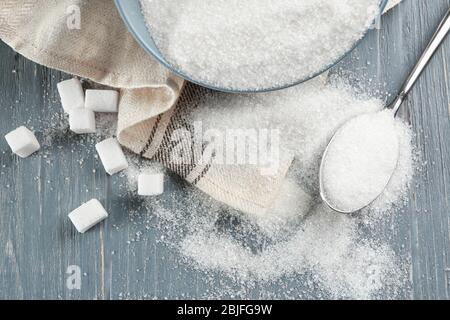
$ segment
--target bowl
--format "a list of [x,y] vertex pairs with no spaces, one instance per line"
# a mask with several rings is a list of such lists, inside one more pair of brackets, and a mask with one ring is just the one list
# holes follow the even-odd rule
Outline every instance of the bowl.
[[[223,92],[240,93],[251,93],[275,91],[283,89],[297,85],[313,78],[319,75],[333,67],[355,49],[362,39],[357,40],[350,50],[345,53],[331,64],[324,66],[311,76],[305,78],[299,79],[292,83],[288,83],[280,86],[264,88],[256,90],[233,90],[213,86],[207,83],[204,83],[186,75],[182,70],[179,70],[164,59],[154,41],[147,27],[146,21],[141,9],[140,0],[115,0],[116,7],[129,30],[144,50],[152,56],[158,61],[174,73],[186,80],[204,87]],[[388,0],[380,0],[380,12],[383,12]],[[368,28],[364,35],[368,33]]]

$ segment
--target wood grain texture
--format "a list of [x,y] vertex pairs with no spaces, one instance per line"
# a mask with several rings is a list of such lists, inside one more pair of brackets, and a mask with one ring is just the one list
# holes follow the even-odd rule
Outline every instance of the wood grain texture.
[[[175,253],[157,243],[161,235],[157,229],[144,230],[141,221],[146,220],[152,225],[152,213],[139,212],[138,200],[124,190],[124,177],[109,178],[105,175],[93,152],[86,152],[87,148],[92,148],[85,139],[66,133],[65,128],[59,128],[64,134],[53,136],[52,141],[43,144],[43,151],[23,161],[11,155],[4,139],[0,140],[0,298],[55,299],[181,298],[208,298],[213,286],[216,292],[230,285],[222,278],[205,279],[203,274],[180,263]],[[404,105],[401,116],[410,121],[416,134],[415,139],[424,164],[417,176],[406,209],[393,216],[386,226],[385,232],[399,256],[411,256],[410,285],[400,292],[399,298],[434,299],[450,299],[450,292],[450,52],[450,39],[446,40]],[[405,0],[402,4],[383,17],[381,29],[372,31],[356,50],[332,71],[349,74],[366,90],[372,90],[388,100],[397,92],[406,76],[426,45],[440,20],[450,5],[450,0]],[[0,136],[23,124],[35,129],[40,140],[47,136],[49,128],[61,120],[56,84],[67,75],[37,65],[23,58],[2,43],[0,47]],[[94,197],[101,199],[111,216],[104,224],[85,235],[77,234],[67,218],[67,214],[81,203]],[[249,298],[275,298],[287,290],[293,290],[291,296],[299,298],[320,298],[315,292],[302,287],[301,282],[280,281],[269,287],[261,286],[241,292],[241,296]],[[69,265],[80,265],[83,274],[81,290],[69,290],[66,285],[66,270]],[[168,187],[176,192],[183,184],[173,176]],[[141,237],[140,241],[133,241],[137,236]]]

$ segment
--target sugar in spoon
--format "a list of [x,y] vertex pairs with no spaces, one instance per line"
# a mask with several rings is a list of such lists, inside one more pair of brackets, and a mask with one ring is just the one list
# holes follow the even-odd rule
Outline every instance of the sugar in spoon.
[[[446,37],[450,30],[450,10],[448,10],[432,39],[407,79],[395,100],[382,111],[376,114],[360,116],[352,119],[339,128],[329,143],[322,157],[319,176],[321,198],[330,208],[338,212],[348,214],[356,212],[372,204],[384,191],[388,185],[397,167],[399,156],[399,145],[398,136],[390,130],[391,126],[381,124],[394,120],[401,106],[415,84],[435,53]],[[362,186],[366,182],[371,185]]]

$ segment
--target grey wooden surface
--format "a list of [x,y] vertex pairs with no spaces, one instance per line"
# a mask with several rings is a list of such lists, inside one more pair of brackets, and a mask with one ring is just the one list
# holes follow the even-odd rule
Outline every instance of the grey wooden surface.
[[[123,177],[107,177],[101,168],[93,153],[86,153],[86,140],[67,133],[62,129],[62,134],[54,136],[52,142],[44,143],[42,152],[26,160],[20,160],[11,154],[4,139],[0,140],[0,298],[56,299],[185,298],[204,298],[228,285],[220,276],[212,279],[180,262],[176,254],[157,242],[160,236],[158,229],[150,228],[140,241],[132,242],[142,227],[129,212],[133,212],[134,199],[124,191]],[[402,116],[410,121],[416,134],[417,145],[424,163],[411,191],[409,204],[405,210],[393,216],[386,226],[385,232],[398,254],[411,257],[410,284],[401,290],[398,298],[435,299],[450,299],[450,281],[450,119],[450,37],[434,59],[403,108]],[[381,29],[372,31],[359,47],[333,71],[349,73],[366,89],[370,88],[388,100],[386,92],[394,94],[430,38],[436,26],[450,4],[450,0],[404,0],[403,4],[384,17]],[[61,113],[55,84],[68,76],[40,66],[23,58],[1,42],[0,47],[0,136],[23,124],[35,129],[39,138],[47,136],[52,125],[60,122]],[[84,235],[78,235],[67,219],[67,213],[83,202],[94,197],[101,199],[112,216],[103,225]],[[319,294],[297,282],[282,280],[270,286],[258,286],[241,292],[236,296],[248,298],[281,298],[284,291],[291,290],[291,298],[318,298]],[[66,285],[66,270],[69,265],[79,265],[83,273],[81,290],[69,290]],[[183,184],[173,176],[168,187],[176,191]],[[233,298],[227,294],[221,298]]]

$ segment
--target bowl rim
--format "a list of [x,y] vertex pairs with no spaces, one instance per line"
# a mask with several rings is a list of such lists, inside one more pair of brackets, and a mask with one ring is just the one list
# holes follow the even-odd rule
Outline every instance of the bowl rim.
[[[164,59],[163,59],[161,54],[149,46],[146,40],[139,30],[134,25],[130,19],[138,17],[143,18],[146,25],[146,23],[141,11],[137,16],[135,12],[128,12],[129,4],[133,1],[138,2],[140,8],[140,0],[115,0],[115,4],[122,19],[130,32],[143,49],[160,63],[172,72],[185,80],[206,88],[227,93],[262,93],[276,91],[286,89],[300,84],[310,80],[322,74],[335,66],[349,55],[363,40],[371,29],[370,26],[365,30],[362,37],[355,42],[348,51],[331,63],[325,66],[311,75],[295,81],[291,83],[279,86],[257,89],[233,89],[220,87],[194,79],[175,67]],[[379,15],[381,15],[385,8],[389,0],[379,0]],[[152,37],[147,28],[146,27],[147,36]],[[157,44],[153,41],[155,48]]]

